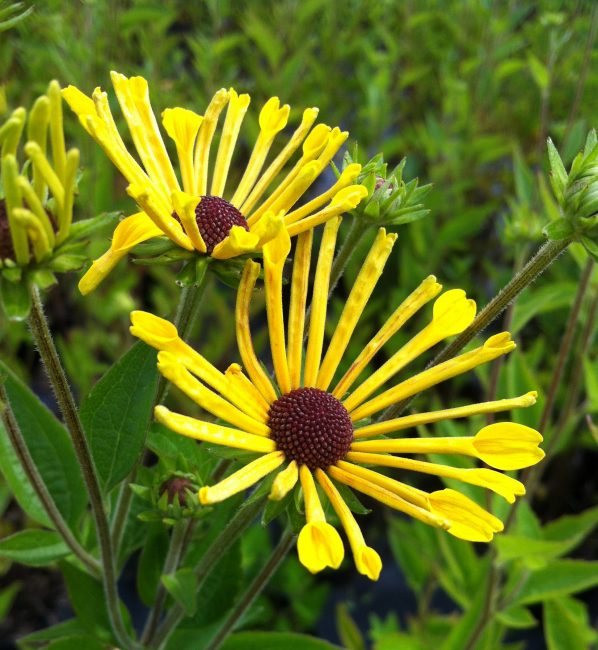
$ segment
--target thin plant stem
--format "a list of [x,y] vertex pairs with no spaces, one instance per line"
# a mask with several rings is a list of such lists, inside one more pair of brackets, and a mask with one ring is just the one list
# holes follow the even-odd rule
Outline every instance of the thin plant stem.
[[588,287],[593,267],[593,260],[589,258],[583,271],[569,316],[567,322],[564,334],[562,338],[557,357],[557,364],[554,370],[539,424],[539,431],[545,432],[551,419],[556,399],[557,392],[562,380],[566,362],[568,360],[573,343],[574,335],[577,325],[584,297]]
[[126,632],[122,617],[116,580],[115,560],[112,548],[109,525],[103,503],[99,481],[91,453],[67,378],[56,349],[44,312],[37,286],[33,285],[31,289],[32,303],[29,324],[47,375],[56,397],[61,412],[70,435],[88,492],[99,544],[102,564],[102,578],[110,623],[117,642],[125,648],[136,647]]
[[[475,336],[486,328],[494,319],[498,317],[513,300],[543,272],[547,269],[554,260],[567,249],[572,240],[568,238],[562,240],[546,242],[518,273],[511,280],[477,315],[471,325],[448,345],[428,364],[428,368],[439,364],[452,358],[466,346]],[[395,418],[406,409],[418,395],[401,401],[387,409],[379,419],[383,420]]]
[[99,577],[101,573],[101,566],[97,559],[87,552],[76,539],[62,516],[46,486],[44,481],[35,464],[13,412],[4,384],[0,380],[0,408],[1,418],[15,452],[32,487],[53,525],[71,551],[95,577]]
[[[208,282],[208,273],[206,272],[198,283],[182,288],[174,322],[180,336],[185,342],[188,338],[197,317],[199,310]],[[116,555],[118,553],[133,497],[133,493],[128,484],[135,482],[136,468],[134,468],[131,473],[123,483],[120,488],[112,524],[111,536]],[[154,406],[162,403],[166,396],[169,383],[160,375],[154,401]]]
[[[230,520],[228,524],[212,542],[201,558],[195,569],[195,574],[197,579],[196,590],[199,591],[202,585],[219,559],[226,553],[257,516],[263,505],[264,499],[256,499],[243,505]],[[158,629],[154,638],[148,641],[148,646],[161,649],[185,615],[184,609],[178,605],[174,605],[165,617]]]
[[[194,524],[194,519],[191,519],[178,521],[174,524],[170,538],[169,546],[162,570],[162,574],[167,575],[174,573],[178,567],[190,538]],[[141,642],[144,646],[155,633],[162,615],[167,596],[167,591],[162,583],[160,583],[156,594],[155,600],[143,630],[141,637]]]
[[[541,418],[540,430],[543,430],[550,420],[556,396],[556,392],[561,381],[566,362],[570,354],[574,335],[584,297],[588,287],[594,263],[590,259],[584,269],[567,321],[564,333],[558,353],[556,365]],[[501,581],[502,571],[496,564],[496,552],[492,549],[492,563],[484,597],[485,606],[481,616],[467,643],[463,650],[472,650],[494,614],[493,604],[498,596],[498,591]],[[539,466],[528,468],[522,474],[521,481],[526,487],[526,499],[529,500],[533,495],[537,482],[535,482]],[[514,523],[520,499],[514,503],[504,524],[504,533],[508,532]],[[550,442],[556,444],[556,436],[553,436]]]
[[[504,363],[505,357],[501,356],[493,362],[490,377],[489,385],[486,398],[488,402],[496,399],[500,374]],[[510,330],[514,315],[515,301],[512,301],[507,307],[502,327],[506,332]],[[523,265],[525,254],[525,246],[516,253],[513,269],[513,275],[519,273]],[[487,424],[493,423],[495,418],[495,414],[489,412],[486,417]]]
[[244,616],[250,607],[266,586],[280,565],[286,557],[294,542],[294,536],[291,531],[286,530],[266,563],[251,582],[237,603],[230,612],[216,635],[207,646],[205,650],[218,650]]

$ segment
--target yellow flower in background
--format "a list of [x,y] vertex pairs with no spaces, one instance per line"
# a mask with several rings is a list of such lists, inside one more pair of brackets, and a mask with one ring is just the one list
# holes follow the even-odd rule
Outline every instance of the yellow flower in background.
[[[47,93],[38,98],[29,113],[22,107],[15,109],[0,127],[0,269],[6,270],[5,277],[14,267],[24,267],[32,263],[38,265],[50,257],[57,247],[65,241],[69,233],[72,222],[77,169],[79,161],[79,151],[75,149],[66,150],[63,131],[62,104],[59,84],[54,80],[49,86]],[[25,143],[23,149],[28,162],[20,158],[19,146],[23,139]],[[47,156],[48,140],[52,156]]]
[[[466,329],[475,316],[476,306],[461,290],[443,290],[433,275],[427,278],[403,301],[339,379],[334,380],[361,315],[390,255],[396,236],[380,230],[355,281],[326,349],[324,345],[330,274],[340,217],[326,223],[315,270],[309,326],[306,315],[313,232],[300,234],[294,256],[289,310],[285,329],[282,293],[283,268],[290,251],[290,240],[285,230],[263,247],[265,292],[270,345],[275,381],[266,372],[255,354],[250,331],[249,306],[261,264],[248,260],[238,292],[236,312],[237,342],[246,373],[235,363],[223,373],[180,339],[173,324],[141,310],[131,313],[132,333],[159,350],[158,365],[161,373],[201,407],[230,426],[203,421],[157,406],[155,417],[174,432],[207,442],[259,453],[259,457],[215,485],[202,487],[198,495],[202,504],[215,504],[251,486],[276,470],[269,498],[280,501],[300,482],[307,520],[298,538],[298,559],[312,572],[339,566],[345,554],[340,536],[326,518],[316,484],[320,485],[346,532],[358,571],[376,581],[381,569],[381,558],[366,542],[337,485],[346,485],[418,520],[443,529],[461,539],[487,542],[503,527],[501,521],[457,490],[443,489],[429,493],[376,471],[370,467],[386,467],[449,478],[490,489],[511,503],[526,491],[520,482],[491,468],[460,468],[403,457],[414,454],[452,454],[472,456],[495,468],[509,470],[532,466],[545,455],[538,447],[543,438],[537,431],[513,422],[500,422],[483,428],[474,437],[384,437],[425,424],[483,413],[494,413],[534,404],[536,394],[396,418],[374,424],[366,420],[391,405],[511,351],[515,346],[507,332],[491,336],[483,345],[393,385],[392,378],[435,344]],[[368,363],[411,317],[434,298],[431,321],[364,381],[358,381]]]
[[[224,260],[259,250],[286,226],[292,237],[355,207],[368,193],[362,185],[351,185],[360,172],[360,165],[350,164],[330,188],[298,209],[295,204],[324,170],[347,138],[349,133],[322,124],[315,125],[318,108],[306,108],[300,123],[285,145],[264,169],[271,148],[277,135],[286,127],[290,110],[275,97],[268,100],[259,113],[259,133],[241,179],[236,186],[227,188],[227,180],[239,132],[250,102],[249,95],[222,89],[215,94],[203,115],[179,107],[166,109],[162,114],[162,125],[176,147],[180,176],[175,172],[150,103],[148,83],[142,76],[129,78],[112,71],[112,82],[141,164],[129,152],[118,131],[109,106],[107,94],[97,87],[90,98],[71,85],[63,91],[63,96],[86,130],[104,150],[129,183],[127,191],[142,211],[121,221],[115,231],[110,249],[96,261],[78,285],[83,294],[93,290],[114,267],[135,245],[155,237],[165,236],[184,249]],[[221,113],[225,114],[212,169],[210,165],[210,154]],[[301,146],[301,153],[283,176],[283,170]],[[280,177],[275,189],[269,193],[272,184]]]

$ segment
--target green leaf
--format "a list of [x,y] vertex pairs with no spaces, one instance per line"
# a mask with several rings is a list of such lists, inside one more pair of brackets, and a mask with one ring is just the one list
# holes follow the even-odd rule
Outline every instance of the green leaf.
[[559,203],[562,202],[567,181],[567,174],[561,158],[551,139],[548,137],[547,145],[550,168],[551,174],[550,178],[554,193],[556,198]]
[[86,650],[106,650],[107,646],[93,637],[86,635],[77,635],[56,640],[45,646],[44,650],[81,650],[83,647]]
[[29,314],[31,306],[31,300],[28,283],[25,279],[14,283],[4,278],[0,283],[0,297],[5,315],[9,320],[18,321],[25,320]]
[[65,246],[73,240],[79,240],[84,238],[88,238],[105,229],[113,229],[122,213],[120,212],[101,213],[95,217],[75,222],[71,225],[68,238],[65,243]]
[[70,554],[70,551],[57,532],[31,529],[18,532],[8,537],[0,539],[0,557],[21,563],[30,566],[45,566],[65,557]]
[[243,632],[231,635],[222,646],[222,650],[332,650],[338,650],[338,647],[320,639],[301,634],[281,632]]
[[19,638],[18,643],[19,648],[28,649],[40,646],[40,642],[45,642],[74,636],[85,635],[85,630],[77,618],[72,618],[65,621],[40,630]]
[[584,604],[572,598],[550,599],[544,605],[544,630],[548,650],[586,650],[596,638],[596,633],[590,629],[588,613]]
[[533,54],[528,54],[528,63],[532,77],[539,88],[542,92],[546,90],[548,86],[550,77],[547,67]]
[[15,598],[22,586],[21,581],[15,581],[6,587],[0,590],[0,620],[4,620],[11,608]]
[[587,561],[566,559],[551,562],[544,568],[532,574],[520,591],[516,600],[516,604],[531,604],[565,595],[583,591],[598,585],[598,561]]
[[598,506],[574,515],[570,515],[564,516],[545,525],[543,532],[545,539],[558,541],[562,540],[566,540],[571,544],[570,549],[578,544],[598,526]]
[[523,629],[535,627],[538,623],[529,610],[522,606],[517,606],[511,607],[497,613],[497,619],[502,623],[508,627],[516,629]]
[[188,616],[192,616],[196,610],[197,604],[196,592],[197,586],[197,580],[194,571],[190,568],[183,568],[175,573],[163,575],[161,579],[164,586],[172,596],[183,608]]
[[350,615],[346,603],[339,603],[336,608],[336,626],[339,637],[344,648],[348,650],[365,650],[365,642],[356,623]]
[[[87,493],[78,463],[75,456],[70,438],[64,427],[42,403],[36,395],[17,378],[7,366],[0,362],[0,375],[5,375],[5,388],[17,421],[31,455],[43,479],[59,510],[68,523],[75,526],[87,506]],[[5,463],[5,459],[0,459],[0,466],[5,474]]]
[[495,541],[495,546],[498,552],[498,557],[500,561],[505,562],[516,559],[546,560],[561,556],[569,550],[570,546],[568,540],[560,541],[553,541],[538,539],[534,539],[523,536],[506,534],[498,536]]
[[543,231],[547,238],[551,240],[561,240],[569,237],[574,234],[574,229],[569,220],[564,218],[560,218],[551,222],[544,227]]
[[108,491],[126,477],[138,460],[142,452],[146,434],[152,414],[152,407],[158,379],[158,373],[156,365],[156,351],[142,342],[138,342],[99,380],[81,407],[81,417],[99,476],[105,490]]

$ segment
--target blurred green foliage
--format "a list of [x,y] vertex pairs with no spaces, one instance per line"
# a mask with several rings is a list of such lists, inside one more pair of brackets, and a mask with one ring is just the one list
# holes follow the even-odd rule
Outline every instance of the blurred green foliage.
[[[109,91],[109,70],[147,77],[156,114],[168,106],[184,106],[201,112],[217,88],[231,86],[250,93],[257,107],[273,94],[291,104],[295,118],[306,106],[319,106],[322,121],[348,129],[364,160],[381,151],[391,169],[407,156],[403,177],[434,185],[422,202],[431,215],[400,227],[396,251],[364,315],[345,358],[350,361],[398,302],[431,272],[447,287],[462,287],[483,306],[543,240],[542,229],[559,216],[547,179],[546,137],[551,136],[568,167],[598,115],[598,50],[595,43],[598,15],[594,2],[455,0],[260,0],[210,0],[194,3],[171,0],[85,0],[69,3],[47,0],[30,11],[24,6],[0,4],[0,112],[32,101],[53,77],[89,92],[98,84]],[[347,648],[391,649],[525,647],[522,634],[543,619],[545,642],[550,649],[585,648],[594,640],[583,601],[570,596],[598,583],[597,563],[581,564],[597,550],[587,538],[596,524],[595,441],[586,420],[598,411],[598,356],[592,344],[598,277],[594,269],[575,331],[574,352],[556,396],[556,416],[545,432],[547,441],[559,433],[532,510],[524,503],[518,510],[514,527],[495,546],[507,583],[493,610],[495,614],[474,647],[469,645],[483,611],[490,556],[468,544],[388,513],[362,518],[373,546],[390,549],[385,564],[396,558],[418,603],[407,614],[384,605],[376,618],[367,616],[371,603],[360,581],[350,607],[337,609],[338,637]],[[171,268],[129,266],[127,273],[112,274],[93,297],[81,299],[71,277],[48,295],[47,306],[69,375],[81,396],[132,343],[127,333],[129,310],[146,307],[163,316],[173,315],[179,292]],[[489,367],[437,391],[428,406],[456,405],[496,395],[503,397],[539,389],[538,405],[515,415],[515,420],[537,427],[570,306],[587,256],[575,245],[521,298],[506,317],[521,349],[504,362],[498,383]],[[323,623],[316,627],[331,587],[346,585],[350,575],[309,577],[292,557],[244,622],[249,627],[300,631],[329,630]],[[122,181],[109,161],[66,110],[66,127],[71,145],[80,147],[84,172],[80,182],[79,219],[112,210],[134,211]],[[232,315],[235,293],[224,285],[211,284],[192,342],[221,367],[236,359]],[[26,328],[0,322],[0,338],[4,360],[37,387],[39,372]],[[270,548],[269,538],[258,527],[223,559],[230,573],[247,582]],[[179,631],[179,644],[194,642],[199,628],[207,635],[241,585],[224,595],[217,593],[206,606],[206,619]],[[331,330],[372,237],[365,239],[350,264],[328,313]],[[130,552],[151,539],[157,567],[165,551],[152,525],[132,520],[137,537],[125,533]],[[162,458],[157,472],[188,470],[177,458],[189,455],[184,442]],[[450,422],[437,428],[438,435],[466,435],[485,424],[482,418],[465,424]],[[256,112],[249,112],[244,128],[246,153],[257,131]],[[256,312],[256,348],[266,344],[263,311]],[[95,257],[107,248],[108,231],[88,248]],[[0,592],[2,613],[15,590]],[[388,355],[404,342],[404,334],[387,345]],[[223,522],[236,504],[216,508]],[[381,583],[380,591],[393,601],[393,587]],[[66,576],[69,590],[78,588],[76,575]],[[493,500],[491,506],[504,518],[505,505]],[[152,435],[150,447],[158,450],[160,436]],[[125,125],[110,94],[120,128]],[[559,559],[574,550],[576,559]],[[13,21],[4,29],[3,15]],[[480,499],[474,487],[467,494]]]

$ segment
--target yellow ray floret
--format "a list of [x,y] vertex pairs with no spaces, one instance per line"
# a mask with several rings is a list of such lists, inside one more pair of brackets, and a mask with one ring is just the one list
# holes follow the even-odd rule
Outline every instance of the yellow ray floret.
[[300,469],[300,477],[304,498],[307,522],[303,527],[298,538],[297,545],[299,560],[311,573],[317,573],[327,567],[339,568],[344,556],[344,550],[341,538],[335,528],[326,522],[325,516],[319,499],[311,471],[303,464]]
[[299,474],[298,471],[298,466],[295,460],[292,460],[286,468],[277,475],[274,480],[272,486],[269,496],[270,499],[276,501],[280,501],[293,489],[297,482]]

